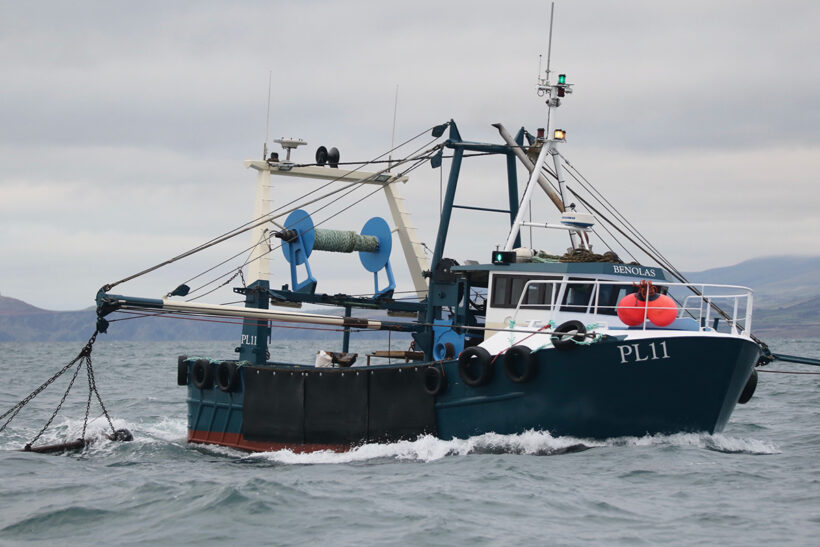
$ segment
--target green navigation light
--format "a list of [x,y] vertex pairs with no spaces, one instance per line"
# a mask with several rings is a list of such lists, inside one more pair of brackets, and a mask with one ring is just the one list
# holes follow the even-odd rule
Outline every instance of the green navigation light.
[[494,251],[491,256],[493,264],[500,265],[504,265],[511,264],[516,262],[516,251]]
[[566,82],[566,75],[564,74],[559,74],[558,79],[558,84],[565,84]]

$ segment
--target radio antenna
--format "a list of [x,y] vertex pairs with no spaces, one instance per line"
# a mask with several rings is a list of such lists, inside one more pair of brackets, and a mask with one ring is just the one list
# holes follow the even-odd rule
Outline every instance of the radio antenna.
[[272,70],[269,70],[269,80],[267,100],[266,121],[266,129],[265,140],[263,146],[263,161],[267,160],[267,142],[269,138],[270,107],[271,97],[271,92]]
[[[545,86],[549,86],[551,53],[551,49],[553,25],[554,7],[554,0],[551,4],[549,24],[548,51],[547,49],[547,68],[546,73]],[[550,121],[552,108],[548,108],[547,113],[547,124],[546,129],[547,135],[551,135]]]
[[549,36],[548,41],[547,60],[546,79],[546,83],[549,84],[550,71],[551,49],[552,38],[553,24],[554,0],[551,4],[549,24]]
[[399,86],[400,85],[396,84],[395,92],[394,109],[393,122],[391,140],[391,150],[388,161],[388,172],[391,168],[392,158],[392,153],[394,146],[397,114],[398,94]]

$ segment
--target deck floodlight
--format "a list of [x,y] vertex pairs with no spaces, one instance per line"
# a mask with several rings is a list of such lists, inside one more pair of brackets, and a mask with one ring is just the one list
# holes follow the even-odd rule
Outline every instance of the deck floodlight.
[[327,159],[328,165],[332,168],[338,168],[340,158],[340,154],[339,150],[335,147],[331,147],[327,153]]
[[326,146],[320,146],[316,151],[315,158],[317,166],[325,166],[328,160],[328,152]]
[[566,139],[566,131],[562,129],[558,129],[554,130],[554,140],[560,140],[562,141]]

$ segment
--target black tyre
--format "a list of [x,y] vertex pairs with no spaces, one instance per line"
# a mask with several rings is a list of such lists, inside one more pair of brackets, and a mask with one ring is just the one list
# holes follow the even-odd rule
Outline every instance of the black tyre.
[[179,386],[183,386],[188,384],[188,369],[187,356],[183,355],[178,357],[178,371],[177,382]]
[[220,390],[227,392],[233,391],[236,387],[238,383],[238,377],[239,375],[237,366],[235,363],[227,362],[221,362],[218,366],[216,372],[216,383]]
[[446,380],[441,370],[435,366],[430,366],[425,369],[423,376],[423,381],[425,392],[433,396],[443,393],[446,389]]
[[213,386],[214,368],[208,360],[203,359],[199,359],[193,365],[191,373],[193,385],[199,389],[211,389]]
[[515,383],[524,383],[530,381],[534,376],[536,372],[536,363],[531,351],[528,347],[521,345],[517,345],[508,349],[504,355],[504,369],[507,376]]
[[758,381],[758,374],[756,370],[753,370],[742,391],[738,400],[738,404],[745,404],[751,399],[755,392]]
[[566,322],[555,328],[551,337],[551,342],[556,349],[564,350],[576,348],[577,343],[585,341],[586,327],[580,321],[574,320]]
[[475,387],[489,383],[493,376],[494,370],[492,359],[488,351],[480,346],[475,346],[466,349],[459,355],[458,362],[459,374],[463,382],[468,386]]

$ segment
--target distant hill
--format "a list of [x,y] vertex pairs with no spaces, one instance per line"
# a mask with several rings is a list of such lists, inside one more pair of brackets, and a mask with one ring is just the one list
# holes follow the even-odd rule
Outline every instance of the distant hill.
[[[85,341],[94,333],[96,321],[96,314],[94,308],[78,311],[50,311],[37,308],[17,299],[0,296],[0,342],[65,341]],[[215,340],[238,341],[241,335],[241,324],[232,319],[188,320],[177,317],[142,317],[113,312],[108,318],[111,322],[105,340],[150,341],[184,341]],[[317,340],[335,336],[341,337],[341,332],[331,327],[316,326],[315,328],[276,328],[272,334],[272,340],[292,339],[307,340]],[[387,335],[377,331],[355,333],[358,338],[373,338]],[[355,316],[373,318],[379,313],[367,310],[354,314]],[[407,334],[393,333],[396,338],[410,338]]]
[[21,300],[0,295],[0,317],[5,317],[27,315],[41,313],[50,313],[47,311],[28,304]]
[[753,321],[752,332],[765,340],[766,337],[780,337],[797,338],[816,337],[820,336],[820,296],[815,296],[806,300],[781,307],[757,309],[753,316]]
[[741,285],[751,287],[755,292],[755,309],[764,309],[788,306],[820,295],[820,256],[811,257],[789,256],[775,256],[748,260],[735,265],[685,274],[690,281],[723,284]]

